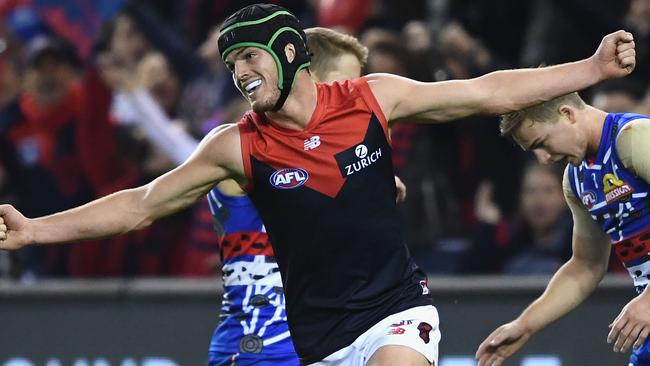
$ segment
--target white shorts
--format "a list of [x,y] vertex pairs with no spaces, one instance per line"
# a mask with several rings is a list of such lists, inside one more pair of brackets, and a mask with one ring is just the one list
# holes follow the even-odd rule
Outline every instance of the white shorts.
[[438,364],[438,346],[441,336],[439,328],[439,319],[437,309],[431,305],[416,307],[388,316],[362,334],[350,345],[335,352],[319,362],[313,363],[308,366],[363,366],[380,347],[388,345],[396,345],[405,346],[419,352],[428,360],[436,365]]

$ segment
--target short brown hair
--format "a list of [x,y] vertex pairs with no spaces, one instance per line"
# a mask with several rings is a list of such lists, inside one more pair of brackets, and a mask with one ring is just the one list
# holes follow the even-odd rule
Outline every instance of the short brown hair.
[[312,55],[310,70],[317,75],[324,75],[337,69],[337,66],[335,62],[337,57],[347,53],[353,54],[358,60],[362,67],[366,64],[368,56],[368,49],[359,42],[358,39],[350,35],[344,34],[327,28],[317,27],[305,29],[308,47]]
[[562,105],[569,105],[581,109],[587,106],[577,92],[573,92],[539,104],[517,111],[502,115],[501,117],[500,128],[501,135],[505,137],[511,137],[524,120],[529,119],[538,122],[556,122],[560,116],[559,109]]

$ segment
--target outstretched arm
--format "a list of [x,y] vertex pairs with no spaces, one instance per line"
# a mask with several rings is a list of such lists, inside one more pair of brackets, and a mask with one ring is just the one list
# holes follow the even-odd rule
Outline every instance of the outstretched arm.
[[243,169],[240,152],[238,131],[236,125],[210,134],[203,140],[195,152],[184,164],[141,187],[121,191],[91,202],[82,206],[48,216],[32,219],[26,218],[10,205],[0,205],[0,249],[16,249],[29,244],[46,244],[107,237],[145,227],[158,218],[169,215],[190,205],[203,196],[218,182],[229,177],[242,176]]
[[415,116],[437,122],[447,121],[475,114],[502,114],[520,109],[549,100],[562,95],[589,87],[604,79],[622,77],[630,73],[635,65],[635,47],[632,35],[624,31],[618,31],[604,37],[595,54],[589,58],[576,62],[541,68],[498,71],[473,79],[429,83],[425,83],[389,74],[371,74],[366,77],[375,96],[388,120],[394,120],[411,116]]
[[596,225],[580,202],[575,198],[567,185],[565,173],[565,195],[574,217],[573,252],[572,258],[559,269],[552,278],[544,293],[537,299],[515,320],[498,328],[483,341],[476,352],[476,356],[479,366],[499,366],[510,356],[523,346],[532,335],[569,312],[579,305],[591,294],[606,272],[611,248],[610,239]]

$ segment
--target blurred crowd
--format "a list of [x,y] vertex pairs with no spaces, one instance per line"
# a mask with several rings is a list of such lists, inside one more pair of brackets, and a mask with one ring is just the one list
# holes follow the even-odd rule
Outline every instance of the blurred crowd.
[[[143,184],[181,163],[206,133],[219,124],[238,121],[248,108],[218,56],[215,27],[231,12],[257,1],[221,0],[146,1],[0,0],[0,203],[12,203],[29,217],[54,213],[119,190]],[[650,0],[453,0],[410,0],[408,6],[397,0],[287,0],[274,2],[295,12],[306,26],[326,26],[357,36],[370,52],[364,73],[388,72],[424,81],[472,78],[498,69],[558,64],[591,56],[604,34],[623,28],[634,33],[638,65],[631,77],[601,84],[580,94],[594,106],[612,112],[650,113]],[[551,274],[571,256],[571,219],[562,194],[562,167],[540,166],[512,142],[498,136],[498,117],[473,117],[448,124],[430,125],[409,121],[395,125],[392,136],[395,172],[407,185],[408,195],[401,208],[411,250],[417,262],[430,274]],[[77,245],[37,246],[10,253],[0,251],[0,276],[28,282],[47,277],[158,276],[211,276],[219,272],[219,251],[212,229],[212,219],[206,201],[158,222],[141,232]]]

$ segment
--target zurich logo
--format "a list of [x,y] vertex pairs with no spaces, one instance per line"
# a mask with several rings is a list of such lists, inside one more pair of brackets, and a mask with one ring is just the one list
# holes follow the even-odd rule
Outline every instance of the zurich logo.
[[368,150],[366,146],[362,144],[361,144],[357,146],[356,145],[355,152],[356,156],[361,159],[365,158],[367,156],[368,152]]
[[309,177],[309,176],[306,170],[299,168],[284,168],[276,171],[270,176],[269,181],[275,188],[282,189],[291,189],[296,188],[306,183]]

